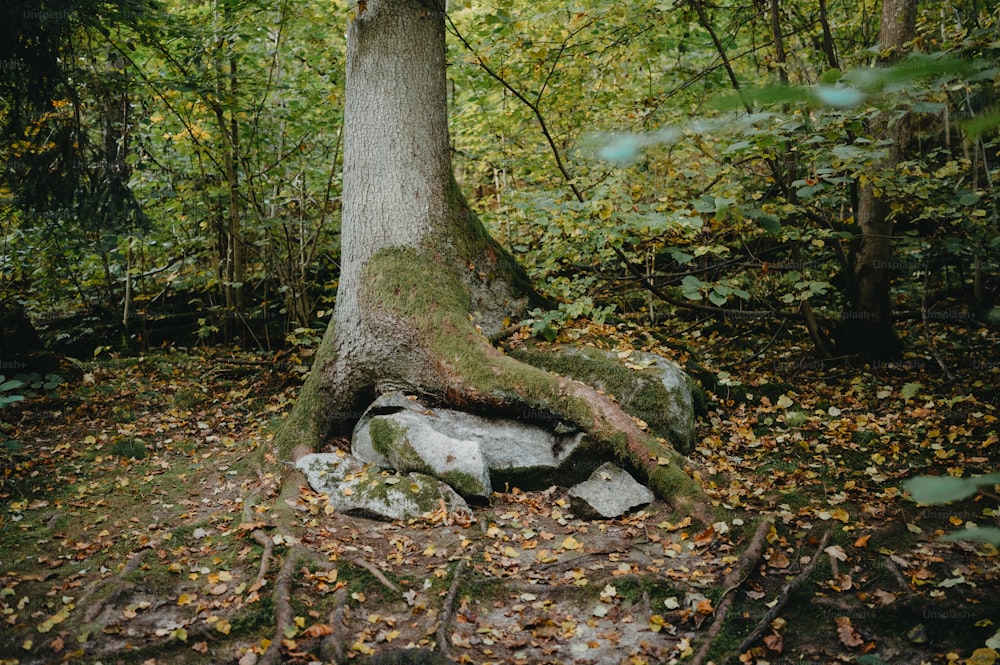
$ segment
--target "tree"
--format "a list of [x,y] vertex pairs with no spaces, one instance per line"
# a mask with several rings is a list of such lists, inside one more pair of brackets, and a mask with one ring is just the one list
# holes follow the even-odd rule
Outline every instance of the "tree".
[[491,346],[487,335],[501,329],[507,316],[515,316],[541,300],[516,262],[487,232],[468,206],[453,176],[448,137],[444,13],[432,0],[374,0],[361,4],[349,27],[346,67],[344,163],[341,273],[333,319],[318,350],[312,371],[277,439],[283,455],[318,447],[334,434],[349,428],[378,393],[401,389],[437,403],[489,412],[552,414],[551,419],[575,424],[629,465],[643,473],[653,490],[679,507],[698,506],[701,490],[683,470],[678,453],[647,435],[609,398],[582,384],[518,362]]
[[[878,191],[877,181],[881,173],[892,172],[902,161],[906,153],[909,136],[908,124],[905,116],[892,123],[883,114],[872,120],[870,128],[873,139],[890,141],[887,157],[862,176],[858,189],[856,216],[858,233],[851,263],[849,296],[856,308],[853,318],[843,321],[839,334],[841,347],[868,360],[895,360],[901,355],[901,346],[894,329],[890,291],[893,253],[893,224],[889,203]],[[883,0],[878,44],[880,64],[889,64],[898,58],[905,47],[916,35],[916,0]]]

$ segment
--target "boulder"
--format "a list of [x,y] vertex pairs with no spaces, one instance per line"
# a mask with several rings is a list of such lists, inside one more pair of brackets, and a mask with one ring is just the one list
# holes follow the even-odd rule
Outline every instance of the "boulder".
[[653,501],[654,495],[649,489],[639,483],[627,472],[609,462],[596,469],[588,480],[569,489],[571,508],[575,516],[584,519],[608,519],[620,516],[633,509]]
[[330,502],[338,512],[349,515],[387,521],[414,519],[439,509],[442,498],[449,512],[468,511],[468,505],[448,484],[425,474],[411,473],[404,475],[386,473],[346,453],[338,452],[305,455],[295,464],[306,476],[311,487],[316,491],[327,495]]
[[435,418],[409,410],[403,410],[395,413],[377,415],[367,420],[363,427],[356,429],[352,441],[352,453],[362,459],[382,467],[404,472],[413,471],[429,475],[448,483],[462,496],[468,498],[487,499],[493,492],[487,463],[476,441],[449,435],[436,428]]
[[[359,459],[387,468],[425,473],[447,482],[467,499],[487,499],[493,487],[514,486],[524,489],[539,489],[555,484],[571,484],[583,479],[594,466],[585,459],[590,451],[590,439],[585,433],[563,428],[557,421],[551,428],[509,418],[490,418],[448,409],[431,409],[398,393],[386,393],[373,403],[356,426],[352,442],[352,451]],[[526,419],[534,419],[531,414],[525,414]]]
[[674,363],[656,354],[636,351],[624,355],[594,348],[563,347],[559,348],[524,348],[509,351],[513,357],[528,363],[580,381],[613,396],[627,412],[645,421],[653,433],[664,438],[679,452],[687,453],[692,450],[696,441],[695,418],[695,396],[701,389],[690,376]]

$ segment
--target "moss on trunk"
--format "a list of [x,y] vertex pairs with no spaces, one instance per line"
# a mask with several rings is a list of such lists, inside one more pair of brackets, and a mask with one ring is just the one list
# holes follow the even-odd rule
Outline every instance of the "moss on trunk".
[[380,251],[365,268],[365,306],[411,330],[419,345],[427,349],[435,367],[422,375],[430,379],[425,388],[453,406],[487,410],[544,412],[579,427],[619,461],[642,475],[652,490],[679,509],[692,509],[706,500],[699,484],[684,471],[685,458],[642,431],[612,400],[583,384],[515,360],[495,349],[469,319],[469,296],[460,276],[434,259],[434,255],[411,247]]

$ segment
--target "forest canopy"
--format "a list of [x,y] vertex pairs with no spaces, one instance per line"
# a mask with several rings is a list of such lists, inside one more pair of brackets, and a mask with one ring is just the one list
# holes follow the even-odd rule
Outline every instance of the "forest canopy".
[[[846,332],[852,320],[869,316],[858,294],[859,193],[871,186],[892,228],[891,254],[879,261],[896,323],[930,321],[959,326],[996,322],[1000,242],[997,232],[997,16],[973,1],[920,6],[912,38],[892,53],[878,51],[879,7],[867,2],[773,2],[714,7],[699,0],[625,2],[458,3],[448,15],[452,152],[460,184],[493,234],[521,261],[555,306],[525,321],[533,334],[550,339],[568,322],[580,318],[682,326],[703,322],[722,335],[754,333],[806,340],[820,355],[896,361],[899,347],[883,354],[853,347]],[[3,235],[0,293],[6,308],[18,302],[36,319],[70,318],[95,333],[56,334],[62,347],[86,354],[108,343],[133,352],[175,339],[235,342],[258,348],[317,343],[338,279],[344,41],[341,27],[356,7],[254,0],[197,3],[121,1],[85,3],[7,4],[0,74]],[[906,125],[905,145],[878,128]]]

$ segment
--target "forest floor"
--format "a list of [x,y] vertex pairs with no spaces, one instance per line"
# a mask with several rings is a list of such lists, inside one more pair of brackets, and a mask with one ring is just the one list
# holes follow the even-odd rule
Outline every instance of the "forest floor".
[[[284,663],[342,662],[409,646],[447,652],[456,663],[693,663],[722,607],[731,605],[708,656],[722,663],[759,624],[765,628],[741,663],[992,663],[1000,650],[1000,563],[996,547],[976,542],[939,542],[939,536],[969,523],[991,527],[1000,523],[1000,496],[991,490],[949,506],[917,506],[901,490],[901,481],[916,474],[976,474],[999,469],[996,333],[970,331],[962,358],[946,356],[950,378],[927,355],[875,369],[813,362],[807,348],[770,349],[767,359],[713,357],[711,371],[728,368],[691,458],[721,517],[712,525],[696,524],[659,502],[626,518],[597,523],[574,518],[562,487],[532,493],[507,488],[469,518],[440,512],[409,523],[385,523],[335,514],[323,497],[292,481],[294,472],[269,449],[273,429],[294,398],[305,370],[296,355],[280,360],[216,350],[174,351],[89,363],[54,396],[29,399],[0,410],[3,471],[0,498],[0,663],[234,663],[257,664],[272,641],[279,641]],[[567,332],[615,348],[643,347],[683,360],[677,353],[607,327]],[[763,550],[732,589],[725,584],[765,518]],[[780,597],[776,618],[767,615]],[[728,348],[704,338],[706,347]]]

